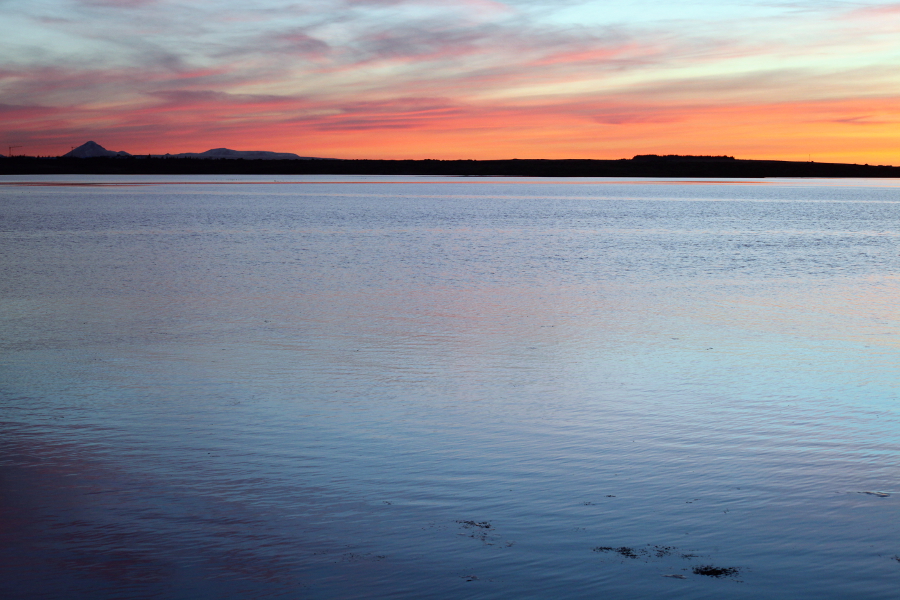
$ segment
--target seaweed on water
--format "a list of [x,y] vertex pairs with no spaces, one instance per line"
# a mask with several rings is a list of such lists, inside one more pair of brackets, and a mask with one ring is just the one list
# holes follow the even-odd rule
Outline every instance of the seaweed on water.
[[[466,535],[471,538],[479,540],[489,546],[493,546],[498,542],[496,532],[491,523],[487,521],[461,520],[455,522],[469,533],[462,533],[459,535]],[[505,541],[505,547],[511,547],[515,543],[510,541]]]
[[658,558],[662,558],[667,556],[671,554],[677,550],[677,548],[670,546],[666,546],[656,545],[652,547],[655,555]]
[[699,575],[703,575],[716,578],[727,577],[732,577],[737,575],[740,573],[740,569],[735,567],[716,567],[712,565],[701,565],[693,567],[693,573]]
[[[672,556],[676,556],[688,560],[700,557],[695,554],[681,552],[679,548],[672,546],[647,544],[646,548],[634,548],[626,546],[615,547],[609,546],[595,546],[592,551],[600,553],[614,553],[619,555],[623,558],[633,559],[642,558],[647,562]],[[695,575],[701,575],[716,578],[736,578],[741,572],[741,567],[720,567],[707,564],[694,566],[692,570]],[[663,575],[667,577],[684,578],[680,575]],[[900,561],[900,556],[895,556],[894,559]]]
[[638,558],[638,553],[645,553],[642,551],[637,551],[637,553],[634,549],[627,547],[621,547],[616,550],[621,556],[628,558],[634,559]]
[[470,528],[491,529],[491,523],[486,521],[478,522],[467,520],[457,520],[456,522],[461,525],[465,528]]
[[640,549],[636,549],[629,547],[616,547],[618,548],[598,546],[592,549],[595,552],[614,552],[619,554],[623,557],[632,559],[636,559],[640,556],[649,554],[646,550]]

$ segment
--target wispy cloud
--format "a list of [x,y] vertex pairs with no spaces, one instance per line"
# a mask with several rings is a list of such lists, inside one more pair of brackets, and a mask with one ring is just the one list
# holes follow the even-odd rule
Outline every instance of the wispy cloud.
[[867,19],[879,19],[896,17],[900,17],[900,3],[890,3],[886,4],[870,4],[861,6],[857,4],[850,10],[847,16],[851,17]]
[[28,3],[0,2],[8,17],[0,21],[0,123],[7,135],[34,145],[33,153],[52,153],[105,133],[123,149],[158,152],[202,149],[255,139],[282,150],[343,156],[491,156],[501,152],[519,155],[588,156],[655,151],[652,144],[695,148],[698,137],[690,128],[718,132],[730,155],[740,146],[761,154],[766,145],[790,153],[779,132],[803,130],[802,144],[815,135],[851,157],[860,151],[850,131],[871,131],[875,123],[891,130],[899,119],[890,101],[900,94],[900,79],[895,66],[900,47],[900,3],[667,3],[656,0],[623,3],[469,0],[445,4],[422,0],[287,0],[178,2],[171,0],[35,0]]
[[100,6],[105,8],[120,9],[130,9],[142,7],[150,5],[157,4],[159,0],[75,0],[80,4],[88,6]]

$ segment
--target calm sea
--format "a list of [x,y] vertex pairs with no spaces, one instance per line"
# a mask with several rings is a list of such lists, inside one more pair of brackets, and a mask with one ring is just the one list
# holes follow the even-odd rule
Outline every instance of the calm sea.
[[479,598],[896,599],[900,583],[900,180],[662,180],[327,177],[57,177],[3,177],[0,201],[0,597],[14,599]]

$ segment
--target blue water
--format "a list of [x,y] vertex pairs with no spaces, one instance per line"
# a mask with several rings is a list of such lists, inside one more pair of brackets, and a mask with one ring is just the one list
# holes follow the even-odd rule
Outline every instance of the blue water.
[[724,181],[340,177],[52,177],[5,177],[0,182],[0,592],[3,598],[816,598],[896,598],[900,579],[900,318],[900,180],[738,180]]

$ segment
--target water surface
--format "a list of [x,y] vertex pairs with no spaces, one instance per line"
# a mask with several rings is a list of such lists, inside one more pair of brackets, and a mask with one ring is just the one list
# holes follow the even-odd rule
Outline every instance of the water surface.
[[895,598],[900,578],[898,355],[900,180],[672,180],[329,177],[50,177],[3,178],[0,193],[0,593],[11,598],[650,598]]

